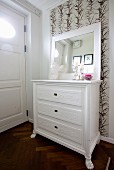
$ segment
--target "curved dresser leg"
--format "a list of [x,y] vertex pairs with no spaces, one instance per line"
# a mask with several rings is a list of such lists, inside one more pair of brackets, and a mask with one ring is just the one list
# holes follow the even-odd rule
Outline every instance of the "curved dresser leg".
[[87,169],[91,169],[90,170],[94,168],[94,166],[91,160],[91,159],[86,158],[86,162],[85,162]]
[[33,138],[37,137],[36,136],[36,134],[33,129],[33,132],[30,137]]

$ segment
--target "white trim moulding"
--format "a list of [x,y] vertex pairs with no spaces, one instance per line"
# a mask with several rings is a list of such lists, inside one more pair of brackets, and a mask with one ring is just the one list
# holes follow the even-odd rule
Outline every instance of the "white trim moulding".
[[101,136],[101,140],[114,144],[114,139],[113,138]]
[[13,2],[22,7],[35,14],[40,17],[41,13],[41,11],[37,8],[27,1],[19,0],[10,0]]

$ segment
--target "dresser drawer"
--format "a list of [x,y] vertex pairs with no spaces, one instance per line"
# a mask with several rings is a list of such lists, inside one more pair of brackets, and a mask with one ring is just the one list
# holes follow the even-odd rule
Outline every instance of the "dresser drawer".
[[50,119],[44,118],[46,117],[38,116],[38,127],[39,127],[50,132],[58,135],[65,138],[70,140],[73,141],[77,142],[78,144],[82,145],[82,131],[83,130],[79,129],[69,126],[66,125]]
[[70,122],[78,125],[82,125],[82,110],[71,108],[73,107],[68,107],[69,105],[68,106],[63,104],[54,104],[56,103],[51,104],[50,102],[38,101],[37,106],[37,111],[38,113],[53,117],[58,119]]
[[78,106],[82,106],[82,92],[80,88],[78,90],[78,88],[75,90],[65,89],[64,87],[56,88],[58,87],[53,87],[53,88],[49,86],[45,86],[41,85],[43,86],[37,86],[37,98],[40,99],[52,101],[56,102],[69,104]]

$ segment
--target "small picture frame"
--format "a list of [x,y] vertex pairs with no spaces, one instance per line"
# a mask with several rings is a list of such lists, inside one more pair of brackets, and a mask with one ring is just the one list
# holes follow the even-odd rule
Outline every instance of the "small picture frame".
[[77,65],[75,64],[80,65],[82,60],[82,56],[73,56],[73,65]]
[[88,54],[84,55],[84,65],[92,65],[93,63],[93,54]]

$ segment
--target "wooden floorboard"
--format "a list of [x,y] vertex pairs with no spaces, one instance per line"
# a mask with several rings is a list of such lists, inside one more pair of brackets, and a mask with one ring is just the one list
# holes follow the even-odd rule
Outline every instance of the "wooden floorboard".
[[[30,137],[33,128],[31,123],[27,122],[25,123],[20,125],[4,132],[0,134],[0,170],[86,170],[85,164],[85,160],[84,156],[67,148],[56,143],[39,135],[36,136],[36,138],[32,139]],[[94,170],[105,170],[106,165],[108,160],[108,157],[114,157],[114,145],[101,141],[99,145],[96,146],[92,156],[92,160],[95,166]]]

